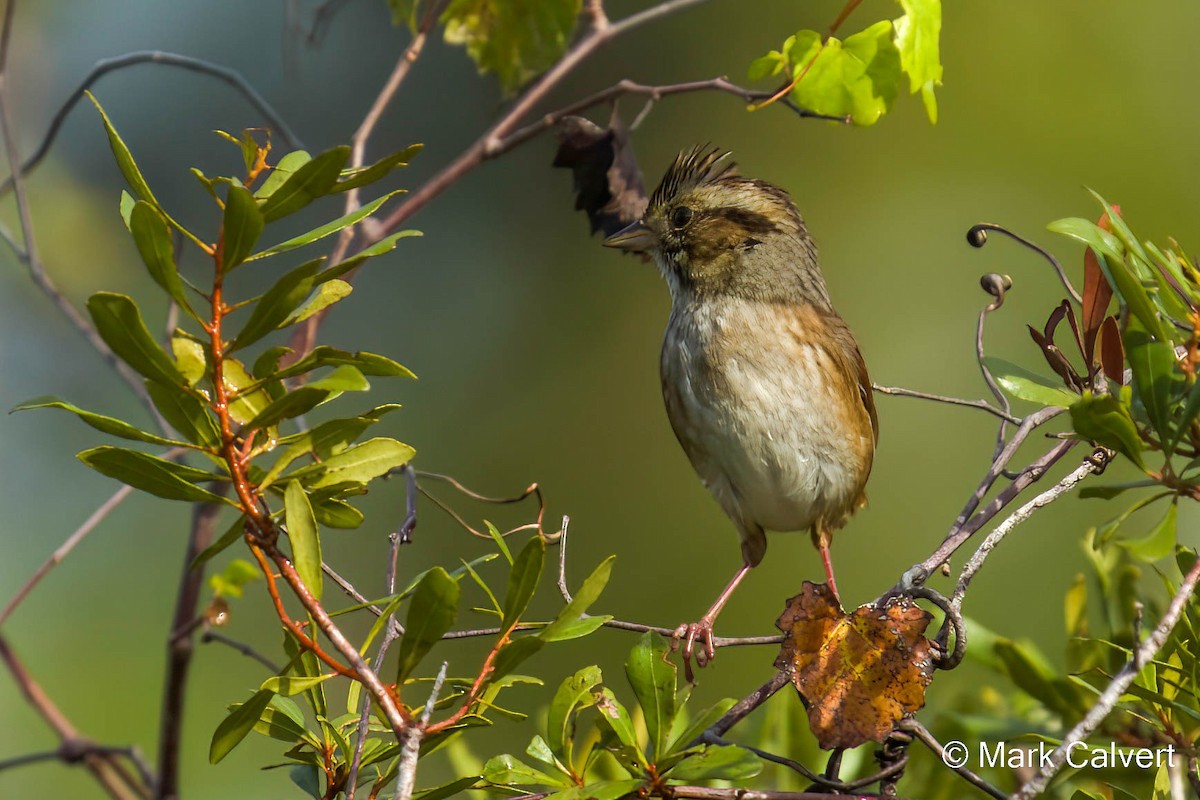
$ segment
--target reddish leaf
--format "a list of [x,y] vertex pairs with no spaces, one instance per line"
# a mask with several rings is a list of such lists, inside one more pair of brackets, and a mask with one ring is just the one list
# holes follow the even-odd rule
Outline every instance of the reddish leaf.
[[922,635],[933,617],[906,598],[893,598],[884,606],[865,605],[846,615],[827,586],[805,582],[801,594],[791,598],[776,625],[787,635],[775,666],[790,671],[792,680],[807,707],[810,726],[822,748],[855,747],[869,740],[882,742],[898,720],[917,711],[924,704],[925,690],[933,675],[931,643]]
[[[1088,248],[1084,255],[1084,284],[1082,304],[1084,354],[1089,373],[1096,362],[1095,349],[1098,334],[1106,316],[1113,292],[1099,264],[1098,258],[1092,249]],[[1107,231],[1112,230],[1107,211],[1101,217],[1098,226]],[[1119,214],[1119,207],[1114,206],[1114,210]]]
[[1110,316],[1104,319],[1100,327],[1100,360],[1105,375],[1110,379],[1119,384],[1124,385],[1124,366],[1125,360],[1123,346],[1116,316]]
[[1063,380],[1067,386],[1078,390],[1083,388],[1084,382],[1060,348],[1055,343],[1054,338],[1057,327],[1064,317],[1068,318],[1081,353],[1083,352],[1083,346],[1079,339],[1079,332],[1073,309],[1068,301],[1064,300],[1051,314],[1044,327],[1043,333],[1038,333],[1032,326],[1028,326],[1031,336],[1041,349],[1048,364]]

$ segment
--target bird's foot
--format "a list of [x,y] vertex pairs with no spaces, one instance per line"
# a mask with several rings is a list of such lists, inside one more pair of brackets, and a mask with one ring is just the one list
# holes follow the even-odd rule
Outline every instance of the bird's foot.
[[681,640],[683,644],[682,659],[686,679],[688,683],[694,683],[694,674],[692,666],[693,656],[697,667],[703,668],[714,659],[716,648],[713,637],[713,620],[706,617],[695,623],[683,624],[676,628],[672,636],[672,652],[679,648]]

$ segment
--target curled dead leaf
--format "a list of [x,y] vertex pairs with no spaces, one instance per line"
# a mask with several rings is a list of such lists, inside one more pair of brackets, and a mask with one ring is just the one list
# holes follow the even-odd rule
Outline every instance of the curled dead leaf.
[[893,598],[882,606],[864,605],[846,614],[827,586],[805,582],[802,592],[789,600],[776,625],[787,635],[775,666],[788,671],[807,708],[810,726],[822,749],[855,747],[869,740],[882,742],[897,721],[921,708],[934,671],[932,643],[922,635],[933,617],[907,598]]
[[608,128],[602,128],[584,117],[568,116],[559,122],[558,133],[560,143],[553,165],[572,169],[577,207],[588,215],[593,233],[599,231],[607,237],[641,218],[648,204],[648,198],[627,131],[614,110]]

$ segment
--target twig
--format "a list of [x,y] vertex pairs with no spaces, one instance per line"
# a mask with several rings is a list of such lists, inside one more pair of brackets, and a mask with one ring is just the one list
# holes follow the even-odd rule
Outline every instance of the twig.
[[[0,634],[0,659],[8,668],[22,694],[64,744],[86,742],[74,726],[46,694],[40,685],[28,672],[9,646],[6,639]],[[109,796],[117,800],[132,800],[136,798],[150,798],[150,787],[143,784],[119,763],[113,755],[96,752],[85,752],[82,756],[82,762]]]
[[44,577],[50,571],[65,559],[81,541],[85,538],[133,491],[130,486],[124,485],[115,492],[90,515],[37,569],[33,574],[20,588],[0,613],[0,627],[4,624],[16,609]]
[[570,519],[569,515],[564,515],[558,543],[559,551],[559,565],[558,580],[557,584],[561,595],[568,606],[572,601],[572,596],[569,590],[566,579],[566,569],[568,534]]
[[910,718],[902,721],[899,725],[902,729],[910,732],[933,752],[955,772],[965,780],[997,800],[1008,800],[1008,796],[966,766],[951,766],[948,759],[944,755],[944,747],[921,723],[914,718]]
[[878,384],[873,384],[872,388],[879,393],[892,396],[907,397],[960,406],[979,409],[1014,424],[1020,424],[1021,419],[1002,409],[998,408],[983,400],[971,400],[934,394],[898,387],[883,386]]
[[1053,502],[1071,490],[1088,475],[1098,470],[1096,464],[1091,460],[1085,460],[1082,464],[1052,487],[1033,498],[1010,515],[990,532],[964,567],[958,579],[951,603],[951,608],[956,611],[960,609],[968,586],[992,551],[1010,532],[1027,519],[1037,510]]
[[[167,640],[167,662],[165,671],[163,699],[159,719],[160,728],[158,762],[159,779],[155,791],[155,800],[172,800],[178,796],[179,762],[188,674],[195,645],[191,630],[182,633],[196,617],[200,594],[204,579],[204,568],[193,566],[197,556],[209,547],[215,537],[215,526],[222,507],[220,503],[198,503],[193,506],[192,522],[183,561],[172,624]],[[227,491],[228,484],[217,484],[210,489],[222,495]]]
[[741,700],[693,741],[689,746],[693,746],[705,742],[705,737],[712,736],[720,737],[790,682],[790,676],[785,670],[778,670],[769,680],[752,693]]
[[0,196],[15,188],[15,180],[32,172],[48,154],[69,114],[90,88],[102,77],[110,72],[145,63],[176,67],[211,76],[233,87],[260,114],[291,150],[303,149],[303,144],[282,118],[258,92],[235,70],[192,57],[161,51],[137,51],[98,61],[75,90],[54,114],[48,129],[31,156],[0,185]]
[[409,726],[402,738],[397,781],[397,790],[394,796],[395,800],[411,800],[415,785],[417,765],[421,741],[429,727],[432,711],[437,701],[447,672],[448,662],[443,662],[436,677],[429,697],[422,712],[419,725]]
[[260,663],[274,674],[280,673],[283,668],[250,646],[212,630],[207,630],[200,636],[200,642],[204,644],[212,642],[223,644],[247,657]]
[[1200,579],[1200,560],[1198,560],[1185,576],[1181,585],[1155,629],[1137,648],[1121,670],[1112,680],[1083,719],[1068,732],[1060,744],[1050,755],[1047,763],[1012,796],[1011,800],[1031,800],[1046,789],[1050,781],[1061,769],[1071,748],[1084,741],[1094,732],[1113,710],[1146,663],[1155,657],[1170,635],[1192,596]]

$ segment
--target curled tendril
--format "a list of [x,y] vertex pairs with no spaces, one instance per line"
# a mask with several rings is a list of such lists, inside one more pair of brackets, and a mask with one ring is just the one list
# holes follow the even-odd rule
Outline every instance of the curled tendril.
[[[936,639],[939,652],[935,657],[934,663],[937,668],[943,670],[952,670],[960,664],[965,654],[967,642],[965,623],[961,615],[953,606],[952,602],[942,594],[933,589],[923,585],[915,585],[906,590],[906,594],[916,598],[926,599],[938,607],[944,613],[944,621]],[[948,646],[948,639],[952,632],[954,643],[953,649]]]
[[981,248],[988,242],[988,231],[996,231],[1016,241],[1039,255],[1050,264],[1064,288],[1077,303],[1082,301],[1081,295],[1073,286],[1060,262],[1046,250],[1033,242],[996,223],[979,223],[969,229],[966,236],[968,243],[974,248]]
[[997,273],[986,273],[980,277],[980,285],[986,292],[995,298],[995,302],[992,306],[993,310],[1002,306],[1006,292],[1012,288],[1013,282],[1010,276]]

